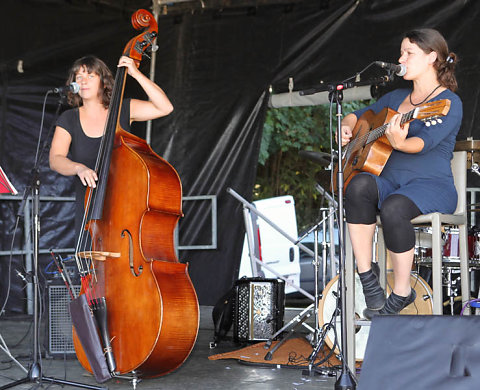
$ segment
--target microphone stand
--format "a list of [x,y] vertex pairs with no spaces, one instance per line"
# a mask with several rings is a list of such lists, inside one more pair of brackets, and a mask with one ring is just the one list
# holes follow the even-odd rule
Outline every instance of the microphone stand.
[[[394,78],[393,73],[390,72],[386,75],[368,79],[364,81],[349,81],[330,84],[326,86],[321,86],[307,89],[299,91],[299,96],[305,96],[315,94],[321,92],[329,92],[329,99],[331,102],[332,96],[335,92],[338,92],[336,88],[340,88],[340,91],[351,88],[355,87],[366,86],[370,85],[373,89],[379,85],[384,85],[385,83],[393,81]],[[372,96],[376,95],[375,93],[371,93]]]
[[343,201],[344,187],[344,182],[342,160],[341,130],[343,90],[355,87],[369,85],[375,86],[384,84],[393,81],[394,77],[393,71],[389,70],[386,75],[363,81],[350,81],[335,83],[330,83],[323,86],[307,89],[299,92],[300,95],[309,95],[324,91],[329,91],[329,100],[335,103],[336,107],[338,147],[337,151],[338,155],[337,189],[338,209],[339,254],[339,277],[338,281],[339,289],[340,308],[342,357],[341,360],[341,372],[335,384],[335,390],[356,390],[356,382],[347,364],[348,350],[347,340],[348,340],[346,316],[347,306],[346,297],[345,246],[345,234],[344,211]]
[[331,87],[331,101],[335,101],[336,106],[338,149],[338,171],[337,184],[338,220],[339,242],[339,277],[338,282],[339,284],[341,308],[340,312],[341,328],[341,343],[342,347],[341,372],[335,384],[335,390],[354,390],[357,386],[347,365],[348,347],[347,343],[346,308],[345,262],[344,256],[345,254],[344,230],[345,226],[344,222],[343,195],[344,184],[342,160],[341,126],[342,112],[342,105],[344,84],[340,84]]
[[[0,387],[0,390],[7,389],[25,383],[35,383],[48,382],[55,384],[67,385],[89,389],[101,390],[106,388],[43,376],[39,353],[39,294],[38,271],[39,240],[40,228],[39,208],[40,198],[39,194],[40,190],[39,165],[46,147],[46,143],[42,149],[41,153],[37,157],[33,168],[31,172],[31,183],[25,188],[23,199],[20,206],[18,217],[22,215],[23,209],[29,193],[31,191],[33,203],[33,272],[32,277],[34,294],[33,323],[33,361],[29,369],[26,377]],[[61,109],[61,100],[59,100],[55,114],[54,120],[47,136],[47,141]],[[41,141],[41,131],[38,142],[38,147]]]

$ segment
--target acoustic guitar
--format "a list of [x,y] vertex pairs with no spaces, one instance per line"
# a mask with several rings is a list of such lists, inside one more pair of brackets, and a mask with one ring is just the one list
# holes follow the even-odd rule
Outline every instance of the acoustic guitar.
[[[387,107],[377,114],[370,110],[366,111],[358,120],[352,132],[352,137],[350,142],[346,146],[342,154],[341,162],[344,174],[344,189],[355,175],[362,172],[368,172],[378,176],[382,171],[392,152],[393,148],[387,138],[385,132],[388,127],[388,123],[394,115],[399,113]],[[441,117],[446,115],[449,112],[451,101],[446,99],[436,101],[424,104],[406,113],[401,115],[401,125],[405,124],[417,119],[424,121],[427,126],[432,126],[442,122]],[[333,179],[334,191],[337,191],[337,184],[338,162],[334,171]]]

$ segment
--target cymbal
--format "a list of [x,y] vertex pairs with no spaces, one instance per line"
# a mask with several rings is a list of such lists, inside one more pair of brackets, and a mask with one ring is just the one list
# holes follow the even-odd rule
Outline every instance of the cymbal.
[[480,140],[468,139],[465,140],[457,141],[454,150],[457,151],[471,151],[480,150]]
[[[310,160],[323,166],[327,166],[330,165],[331,159],[331,155],[327,153],[321,152],[311,151],[301,150],[300,152],[299,150],[299,155],[303,158],[305,158]],[[338,159],[334,158],[334,162]]]

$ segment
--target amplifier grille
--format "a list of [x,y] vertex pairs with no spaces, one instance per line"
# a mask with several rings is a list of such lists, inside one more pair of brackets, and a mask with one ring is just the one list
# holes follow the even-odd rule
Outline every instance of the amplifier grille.
[[[71,298],[65,285],[48,285],[48,353],[54,355],[75,354],[72,335],[72,324],[69,309],[69,305]],[[77,294],[80,292],[80,286],[73,286]]]

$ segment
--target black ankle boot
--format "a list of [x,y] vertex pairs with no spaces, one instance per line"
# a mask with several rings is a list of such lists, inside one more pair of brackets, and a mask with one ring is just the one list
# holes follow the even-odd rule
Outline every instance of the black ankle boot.
[[386,299],[385,298],[385,294],[379,283],[377,276],[374,273],[372,269],[362,273],[358,273],[362,286],[366,304],[368,309],[376,311],[380,310],[384,307]]
[[405,297],[400,296],[392,292],[389,296],[385,303],[384,307],[380,311],[372,310],[368,308],[364,310],[363,314],[365,318],[370,319],[375,315],[396,315],[406,307],[415,301],[416,297],[416,293],[414,289],[411,289],[409,296]]

